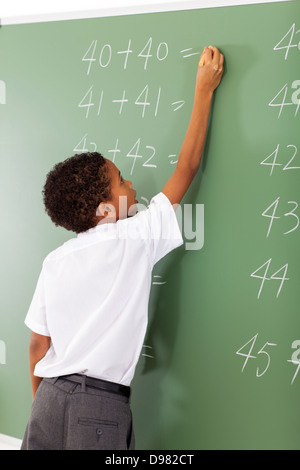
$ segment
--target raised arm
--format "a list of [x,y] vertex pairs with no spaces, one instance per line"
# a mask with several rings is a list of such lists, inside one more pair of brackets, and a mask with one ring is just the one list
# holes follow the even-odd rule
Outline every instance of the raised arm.
[[201,56],[201,60],[199,63],[197,75],[194,101],[192,113],[190,121],[184,141],[180,152],[178,161],[174,172],[164,187],[162,191],[168,198],[172,204],[179,204],[190,185],[199,168],[204,147],[211,104],[214,91],[220,83],[223,73],[223,65],[224,57],[216,47],[205,48]]

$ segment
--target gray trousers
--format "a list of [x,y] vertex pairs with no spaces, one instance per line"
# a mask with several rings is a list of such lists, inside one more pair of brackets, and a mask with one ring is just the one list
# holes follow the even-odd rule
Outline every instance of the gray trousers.
[[59,378],[44,378],[39,387],[36,394],[22,444],[21,450],[123,450],[127,449],[134,450],[134,436],[132,424],[132,416],[130,406],[130,401],[127,397],[110,392],[86,386],[83,379],[83,384],[75,383]]

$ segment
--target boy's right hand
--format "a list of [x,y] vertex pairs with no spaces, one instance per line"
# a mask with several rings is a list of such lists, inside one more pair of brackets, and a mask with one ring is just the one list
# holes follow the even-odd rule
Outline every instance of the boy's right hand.
[[223,69],[224,57],[216,47],[210,46],[209,47],[205,47],[200,59],[197,75],[196,84],[196,91],[202,91],[209,92],[213,93],[219,84],[221,80],[223,73]]

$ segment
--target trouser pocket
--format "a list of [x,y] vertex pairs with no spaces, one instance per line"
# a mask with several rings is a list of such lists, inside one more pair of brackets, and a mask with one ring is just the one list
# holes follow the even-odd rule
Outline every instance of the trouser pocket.
[[122,439],[118,422],[98,419],[81,417],[78,421],[76,428],[73,429],[72,438],[74,448],[81,449],[109,450],[122,448]]

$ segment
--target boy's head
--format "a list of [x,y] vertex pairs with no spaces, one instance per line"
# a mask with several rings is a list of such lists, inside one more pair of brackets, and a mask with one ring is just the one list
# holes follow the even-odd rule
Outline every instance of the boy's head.
[[[129,208],[138,202],[135,199],[136,193],[132,188],[132,183],[123,179],[116,166],[97,152],[76,155],[58,164],[48,173],[43,192],[45,208],[52,221],[57,225],[78,233],[86,231],[105,219],[114,218],[114,220],[127,217]],[[126,210],[119,210],[119,196],[126,196]]]

